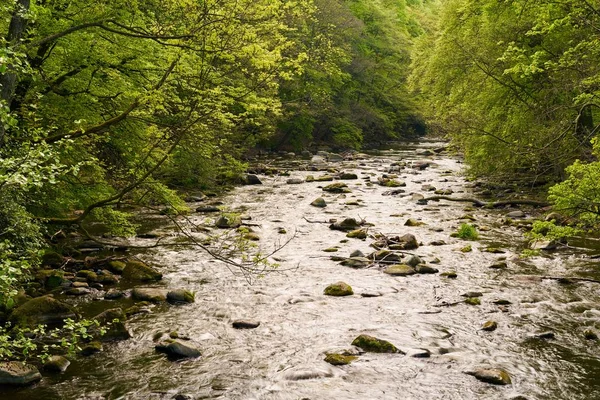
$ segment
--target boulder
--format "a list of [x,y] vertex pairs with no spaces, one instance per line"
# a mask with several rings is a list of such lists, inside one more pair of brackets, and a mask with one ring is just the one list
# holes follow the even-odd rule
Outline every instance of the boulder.
[[86,356],[90,356],[97,353],[101,352],[103,349],[103,347],[101,343],[97,341],[93,341],[84,345],[80,352],[81,355]]
[[344,180],[354,180],[358,179],[358,176],[354,173],[340,173],[338,177],[339,179]]
[[351,191],[345,183],[333,183],[335,184],[328,185],[324,187],[323,188],[323,192],[324,191],[332,193],[351,193]]
[[431,267],[427,265],[423,264],[420,264],[415,267],[415,271],[419,274],[435,274],[439,272],[439,270],[437,268]]
[[505,370],[496,368],[492,368],[488,369],[479,369],[475,371],[467,372],[467,374],[471,375],[481,381],[488,383],[499,385],[507,385],[512,383],[510,375]]
[[118,274],[122,274],[126,266],[126,263],[122,261],[110,261],[106,266],[108,270],[114,273]]
[[232,324],[233,328],[238,329],[254,329],[260,326],[260,322],[256,321],[248,320],[237,320],[232,322]]
[[122,308],[107,309],[93,318],[99,322],[100,326],[106,329],[106,332],[100,338],[99,332],[94,333],[101,341],[105,342],[110,341],[125,340],[129,339],[131,335],[125,324],[127,318]]
[[491,321],[487,321],[482,325],[481,330],[490,332],[496,330],[498,325],[497,326],[497,322],[493,321],[489,320]]
[[390,266],[384,270],[384,274],[385,273],[392,276],[407,276],[416,274],[416,270],[411,267],[407,265],[403,264],[397,264],[399,265],[394,265]]
[[62,356],[57,355],[53,355],[44,363],[43,368],[45,371],[59,373],[65,372],[70,364],[69,360]]
[[158,344],[155,347],[156,351],[166,354],[169,358],[177,359],[188,358],[196,358],[201,356],[201,352],[195,348],[177,341],[173,341],[171,342],[166,342]]
[[391,263],[400,261],[401,258],[399,254],[391,252],[392,251],[384,249],[371,253],[368,257],[376,261],[389,262]]
[[351,286],[343,282],[337,282],[326,287],[323,294],[330,296],[337,296],[335,297],[348,296],[353,295],[353,291]]
[[348,235],[345,235],[349,238],[366,239],[367,237],[367,231],[363,229],[356,229],[358,230],[353,230],[346,234]]
[[65,262],[65,258],[60,254],[56,252],[49,250],[47,250],[42,256],[41,263],[43,266],[47,266],[51,268],[57,268],[61,267],[64,263]]
[[58,287],[67,280],[64,277],[64,272],[60,270],[49,269],[46,269],[35,272],[35,281],[43,285],[47,289],[53,289]]
[[162,274],[153,268],[149,266],[144,263],[137,261],[128,261],[122,273],[123,278],[131,281],[142,282],[147,282],[158,281],[162,279]]
[[167,301],[171,303],[192,303],[195,301],[195,297],[194,293],[188,290],[182,289],[178,289],[176,290],[172,290],[167,293]]
[[335,230],[345,231],[347,232],[356,230],[360,225],[359,224],[354,218],[347,218],[343,220],[344,221],[332,223],[329,227],[330,229]]
[[415,267],[420,264],[423,264],[423,260],[419,257],[415,255],[411,255],[407,260],[405,263],[405,264],[410,266],[414,268]]
[[218,228],[224,229],[228,229],[237,228],[241,226],[241,219],[239,216],[233,215],[220,215],[215,222],[215,226]]
[[168,291],[164,289],[154,288],[136,288],[132,290],[132,298],[138,301],[147,301],[157,303],[166,301],[167,297]]
[[213,205],[208,205],[204,206],[200,206],[196,208],[196,212],[203,213],[208,213],[219,212],[222,210],[218,207]]
[[324,360],[326,362],[332,365],[336,366],[347,365],[351,363],[353,361],[357,359],[357,357],[356,356],[346,355],[333,353],[331,354],[327,354]]
[[371,262],[368,258],[362,257],[351,257],[347,259],[344,259],[341,263],[341,265],[353,268],[362,268],[366,267],[371,264]]
[[19,386],[25,386],[36,382],[42,379],[42,377],[39,371],[36,367],[16,361],[10,361],[8,362],[0,362],[0,385]]
[[367,335],[362,334],[353,340],[352,345],[360,348],[367,352],[382,353],[402,353],[396,346],[385,340],[380,339]]
[[260,179],[255,175],[251,174],[247,174],[244,181],[244,184],[249,185],[261,185],[262,183]]
[[115,289],[111,289],[107,291],[104,296],[104,299],[109,300],[114,300],[122,298],[125,296],[125,292]]
[[97,282],[107,285],[115,284],[118,283],[119,279],[112,273],[108,270],[107,269],[100,271],[97,275]]
[[296,185],[304,183],[304,180],[297,178],[291,178],[286,181],[287,184],[292,185]]
[[406,234],[400,237],[394,238],[393,243],[388,247],[392,250],[411,250],[416,249],[420,246],[415,236],[411,234]]
[[49,296],[43,296],[41,297],[33,298],[17,308],[12,312],[9,319],[14,325],[18,325],[22,327],[32,327],[40,324],[57,325],[61,325],[66,318],[76,319],[77,315],[74,309],[69,305],[59,301]]
[[327,206],[327,204],[323,198],[319,197],[309,204],[312,206],[320,208],[323,208]]

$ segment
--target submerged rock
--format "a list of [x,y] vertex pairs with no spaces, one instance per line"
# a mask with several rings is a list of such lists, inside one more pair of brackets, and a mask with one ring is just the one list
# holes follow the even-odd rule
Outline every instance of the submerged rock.
[[240,227],[242,222],[240,217],[239,216],[231,215],[222,215],[215,221],[215,225],[217,228],[224,229],[231,229]]
[[232,324],[233,328],[238,329],[254,329],[259,327],[261,322],[249,320],[237,320],[232,322]]
[[191,358],[196,358],[201,356],[201,352],[195,348],[177,341],[174,341],[157,344],[155,347],[156,351],[166,354],[170,358],[174,359]]
[[333,371],[329,368],[316,367],[312,368],[306,367],[301,368],[297,368],[290,370],[286,371],[283,376],[284,380],[294,381],[329,378],[334,376]]
[[37,368],[31,365],[16,361],[10,361],[8,362],[0,362],[0,385],[19,386],[25,386],[36,382],[42,379],[42,376]]
[[493,368],[488,369],[480,369],[475,371],[467,372],[466,373],[473,376],[479,380],[488,383],[499,385],[508,385],[512,383],[510,375],[505,370],[501,369]]
[[262,182],[257,176],[252,174],[248,174],[245,178],[245,179],[244,183],[247,185],[261,185],[262,183]]
[[486,321],[482,326],[481,330],[486,331],[495,331],[497,328],[498,327],[497,322],[493,321]]
[[434,274],[439,272],[439,270],[437,268],[431,267],[427,265],[423,264],[420,264],[415,267],[415,271],[419,274]]
[[341,263],[341,265],[353,268],[364,268],[371,264],[371,262],[368,258],[362,257],[349,257],[351,258],[344,259]]
[[158,281],[162,279],[162,274],[153,268],[142,262],[136,261],[128,261],[122,273],[124,279],[132,281],[145,282]]
[[360,335],[352,341],[352,345],[359,347],[367,352],[382,353],[403,353],[388,341],[376,338],[372,336],[366,335]]
[[327,286],[324,292],[325,295],[338,297],[345,296],[349,296],[354,294],[353,290],[351,286],[343,282],[338,282]]

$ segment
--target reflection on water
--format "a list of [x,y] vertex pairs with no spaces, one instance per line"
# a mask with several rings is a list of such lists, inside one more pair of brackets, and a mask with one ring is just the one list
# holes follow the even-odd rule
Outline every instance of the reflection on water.
[[[440,189],[452,189],[455,196],[473,196],[460,173],[462,164],[446,155],[418,156],[419,151],[438,148],[440,143],[424,142],[373,153],[366,159],[337,163],[331,166],[359,174],[359,180],[346,181],[353,192],[345,195],[323,193],[319,182],[286,185],[287,177],[261,177],[264,185],[241,187],[222,199],[230,210],[245,206],[266,250],[285,238],[279,231],[280,227],[297,237],[277,254],[282,269],[250,284],[196,248],[158,248],[140,256],[163,269],[166,286],[197,291],[195,305],[157,307],[151,314],[134,316],[129,323],[134,338],[105,346],[105,352],[75,361],[64,376],[46,378],[34,388],[1,392],[6,399],[169,399],[180,393],[196,398],[255,399],[506,399],[522,395],[529,399],[600,399],[598,343],[584,339],[584,329],[599,329],[600,316],[598,283],[562,284],[558,281],[533,279],[528,275],[598,277],[598,262],[589,259],[578,249],[526,259],[518,258],[524,241],[518,229],[498,224],[506,210],[466,209],[467,204],[438,202],[419,206],[409,194],[422,192],[422,186],[428,184]],[[362,218],[375,225],[368,232],[390,235],[413,233],[423,245],[414,252],[428,262],[440,259],[439,271],[457,271],[456,280],[428,274],[394,279],[376,268],[354,269],[340,266],[321,250],[338,245],[337,255],[347,256],[354,250],[370,253],[369,240],[346,239],[343,232],[330,231],[327,224],[312,222],[344,217]],[[349,348],[353,338],[363,333],[386,339],[405,351],[428,349],[431,358],[416,358],[401,355],[365,354],[349,366],[334,367],[323,362],[324,352]],[[199,360],[171,362],[154,351],[152,338],[155,333],[176,331],[196,341],[204,354]],[[398,178],[406,182],[405,196],[381,196],[388,188],[367,185],[398,162],[408,162]],[[463,372],[481,366],[504,367],[514,379],[511,386],[498,387],[479,382]],[[468,211],[476,220],[482,239],[472,243],[473,252],[459,252],[466,242],[450,237]],[[322,290],[329,284],[342,280],[352,286],[356,295],[344,298],[325,297]],[[482,292],[481,305],[436,306],[458,302],[465,291]],[[256,330],[233,330],[231,321],[241,318],[261,321]],[[303,163],[291,173],[291,179],[322,174],[308,171]],[[327,376],[317,379],[289,380],[304,370]],[[496,320],[499,328],[493,332],[480,331],[482,322]],[[425,170],[411,168],[412,162],[425,159],[435,163]],[[321,195],[329,204],[324,210],[310,206],[310,202]],[[403,226],[409,217],[426,223],[416,227]],[[536,333],[554,331],[555,339],[538,339]],[[490,246],[504,249],[503,255],[483,251]],[[500,260],[507,263],[507,269],[489,269]],[[103,305],[91,303],[90,316]],[[361,293],[380,293],[380,297],[361,297]],[[429,243],[442,240],[447,244],[435,247]],[[195,223],[205,220],[206,216],[193,216]]]

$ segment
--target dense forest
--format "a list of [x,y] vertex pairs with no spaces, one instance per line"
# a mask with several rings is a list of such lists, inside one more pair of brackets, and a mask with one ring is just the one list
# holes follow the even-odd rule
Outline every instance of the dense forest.
[[[127,210],[146,207],[174,214],[188,211],[182,196],[187,190],[213,188],[237,180],[246,169],[245,157],[255,151],[299,151],[325,146],[334,150],[357,150],[399,139],[420,137],[428,133],[451,139],[454,148],[465,155],[470,176],[540,188],[560,213],[571,218],[572,228],[544,224],[545,233],[592,229],[600,223],[600,142],[597,138],[600,121],[600,6],[584,0],[537,1],[457,0],[153,0],[145,1],[11,0],[0,6],[0,304],[7,316],[30,275],[43,258],[54,235],[77,229],[84,232],[89,221],[104,223],[111,235],[125,237],[136,233]],[[0,357],[15,357],[9,332],[0,339]]]

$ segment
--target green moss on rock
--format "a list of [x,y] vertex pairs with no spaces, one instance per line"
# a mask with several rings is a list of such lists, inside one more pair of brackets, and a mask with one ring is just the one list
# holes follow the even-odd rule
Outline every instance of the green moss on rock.
[[327,354],[324,360],[326,362],[332,365],[336,366],[347,365],[351,363],[353,361],[357,359],[357,357],[355,356],[351,356],[339,354]]
[[158,281],[162,279],[162,274],[153,268],[149,266],[144,263],[137,261],[128,261],[124,269],[122,274],[123,278],[131,281],[144,282]]
[[62,324],[66,318],[76,319],[77,315],[74,309],[69,305],[61,302],[49,296],[44,296],[31,299],[11,312],[9,320],[15,325],[26,327],[30,327],[42,324],[55,325]]
[[367,352],[382,353],[401,353],[401,351],[388,341],[380,339],[367,335],[359,335],[352,343],[352,345],[359,347]]
[[353,295],[353,290],[351,286],[343,282],[339,282],[330,285],[324,290],[324,294],[330,296],[337,296],[335,297],[348,296]]

